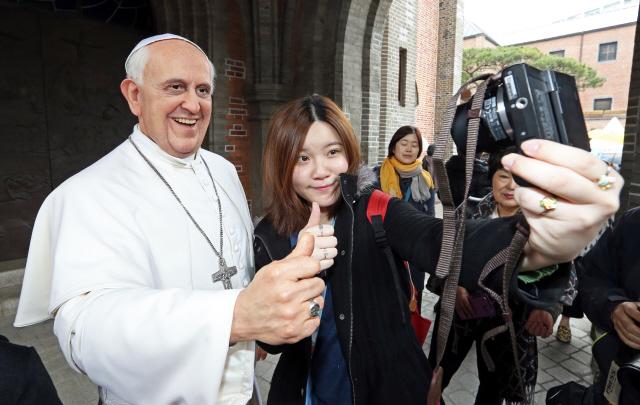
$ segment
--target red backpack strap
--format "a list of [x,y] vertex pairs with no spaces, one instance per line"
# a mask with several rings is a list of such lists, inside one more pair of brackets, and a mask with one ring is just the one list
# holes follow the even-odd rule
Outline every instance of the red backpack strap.
[[402,318],[402,323],[405,324],[405,314],[401,288],[393,255],[391,250],[388,245],[386,237],[386,233],[383,226],[384,217],[387,210],[388,202],[393,197],[379,190],[375,190],[370,197],[367,207],[367,217],[373,228],[376,244],[383,250],[392,271]]
[[367,208],[367,217],[370,223],[372,222],[371,217],[375,215],[380,215],[383,223],[387,208],[388,204],[392,196],[384,193],[379,190],[375,190],[372,194],[369,200]]

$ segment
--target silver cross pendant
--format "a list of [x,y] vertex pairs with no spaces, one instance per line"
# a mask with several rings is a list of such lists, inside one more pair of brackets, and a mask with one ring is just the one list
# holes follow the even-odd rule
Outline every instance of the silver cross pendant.
[[237,270],[235,266],[231,267],[227,267],[226,263],[224,258],[219,258],[219,266],[220,270],[217,272],[212,274],[212,279],[213,283],[221,281],[223,282],[224,289],[232,289],[231,278],[233,275],[237,274]]

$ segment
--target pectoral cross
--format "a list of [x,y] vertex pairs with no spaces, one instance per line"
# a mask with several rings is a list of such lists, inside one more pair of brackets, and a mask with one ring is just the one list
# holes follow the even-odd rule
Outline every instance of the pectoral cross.
[[217,272],[212,274],[212,279],[213,283],[221,281],[223,282],[224,289],[232,289],[231,279],[230,279],[233,275],[237,274],[237,270],[235,266],[231,267],[227,266],[224,258],[219,258],[219,266],[220,270]]

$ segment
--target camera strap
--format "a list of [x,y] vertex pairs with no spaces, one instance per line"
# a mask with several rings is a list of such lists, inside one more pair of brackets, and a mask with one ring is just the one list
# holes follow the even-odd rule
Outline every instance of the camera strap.
[[[436,276],[445,282],[441,299],[440,320],[437,332],[437,355],[435,372],[437,370],[443,357],[454,315],[456,293],[460,272],[466,221],[466,209],[469,189],[472,177],[474,160],[484,97],[488,85],[493,74],[485,74],[476,77],[464,84],[448,102],[445,115],[437,141],[433,159],[435,173],[439,187],[441,201],[443,205],[443,232],[441,252],[436,270]],[[510,281],[524,246],[529,236],[528,224],[524,221],[517,225],[517,231],[510,245],[489,261],[485,266],[478,282],[479,286],[486,290],[500,306],[505,324],[486,332],[482,341],[482,353],[489,370],[496,369],[484,345],[486,340],[508,330],[510,334],[514,357],[519,383],[517,388],[526,404],[531,402],[524,385],[518,359],[518,352],[511,310],[508,303],[508,293]],[[478,87],[467,115],[467,143],[465,163],[465,191],[461,207],[462,217],[456,230],[456,207],[453,200],[445,167],[445,161],[453,122],[459,97],[471,84],[480,80],[484,81]],[[502,297],[494,291],[485,287],[482,282],[491,272],[504,264]]]
[[458,100],[461,94],[473,83],[480,80],[484,80],[478,87],[469,115],[473,116],[468,123],[468,135],[466,155],[465,180],[465,191],[462,206],[462,212],[466,212],[466,203],[471,180],[483,99],[491,74],[486,74],[474,78],[463,85],[453,97],[448,101],[445,115],[437,141],[433,159],[434,170],[440,190],[440,199],[443,205],[443,230],[441,254],[436,268],[436,276],[445,282],[441,300],[440,318],[437,333],[437,352],[436,371],[442,359],[452,324],[455,305],[456,291],[460,272],[466,217],[463,216],[456,233],[456,207],[453,200],[445,167],[445,160],[449,142],[451,129],[455,115]]

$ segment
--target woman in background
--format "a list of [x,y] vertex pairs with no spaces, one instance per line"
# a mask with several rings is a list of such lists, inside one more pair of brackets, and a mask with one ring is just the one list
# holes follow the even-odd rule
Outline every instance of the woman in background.
[[[485,343],[489,353],[496,366],[495,372],[489,372],[481,352],[483,334],[504,322],[498,317],[475,318],[474,310],[469,301],[470,293],[466,288],[458,285],[455,304],[456,313],[441,364],[443,370],[442,391],[446,388],[466,357],[475,341],[476,346],[477,364],[479,383],[475,405],[498,405],[513,398],[513,378],[517,375],[514,367],[509,334],[501,334]],[[562,309],[562,303],[548,309],[535,309],[525,305],[512,305],[514,327],[516,331],[516,338],[522,355],[521,368],[527,389],[532,393],[535,386],[537,370],[537,355],[536,336],[547,337],[552,333],[554,321]],[[520,207],[515,198],[515,190],[517,186],[512,175],[501,163],[503,157],[516,151],[514,146],[490,154],[488,161],[488,177],[493,190],[480,200],[475,207],[467,206],[467,218],[472,219],[490,219],[510,217],[520,213]],[[429,357],[433,367],[436,359],[437,345],[432,341]],[[437,315],[435,325],[439,324],[440,301],[434,309]],[[520,282],[531,282],[531,277],[527,274],[520,276]],[[552,273],[558,266],[553,266],[546,274]],[[457,213],[459,218],[462,214],[460,207]]]
[[[381,189],[384,193],[403,199],[419,211],[425,213],[429,216],[435,217],[435,187],[432,177],[428,171],[423,169],[423,163],[418,158],[422,152],[422,137],[417,127],[407,125],[398,129],[392,137],[388,147],[388,155],[381,166],[374,169],[379,176]],[[421,313],[422,296],[425,286],[425,273],[417,268],[414,264],[409,263],[411,278],[417,292],[417,309]]]

